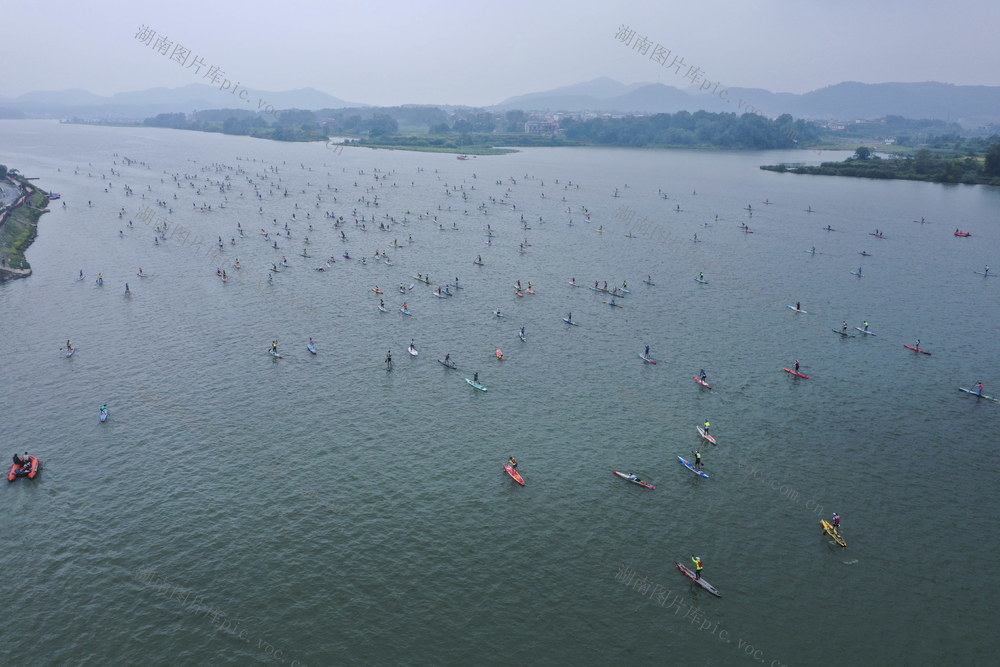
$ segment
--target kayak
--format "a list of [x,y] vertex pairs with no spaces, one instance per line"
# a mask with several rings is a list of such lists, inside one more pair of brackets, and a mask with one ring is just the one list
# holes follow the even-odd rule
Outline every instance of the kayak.
[[686,467],[693,472],[698,475],[704,478],[709,478],[709,475],[705,473],[701,470],[695,469],[694,465],[682,457],[678,456],[679,461]]
[[715,596],[721,597],[721,593],[712,585],[702,578],[697,577],[695,573],[688,568],[678,562],[674,562],[679,570],[680,570],[693,581]]
[[706,280],[699,278],[695,278],[695,281],[701,284],[708,284],[710,283]]
[[40,461],[34,456],[28,456],[28,465],[23,466],[16,464],[12,464],[11,468],[8,475],[8,481],[13,481],[19,477],[27,477],[30,479],[34,479],[40,467]]
[[977,391],[960,387],[959,389],[964,392],[980,398],[984,398],[995,402],[999,402],[997,398],[985,394],[981,394]]
[[496,355],[497,359],[502,361],[504,359],[502,351],[500,348],[496,349]]
[[465,378],[466,382],[470,385],[476,389],[484,392],[488,390],[486,387],[468,378]]
[[505,463],[504,467],[507,473],[518,483],[522,486],[526,485],[525,484],[524,480],[514,467],[510,463]]
[[807,311],[797,308],[791,305],[787,305],[786,307],[796,312],[804,314],[807,314]]
[[868,331],[860,327],[855,327],[855,329],[861,332],[866,335],[870,335],[875,336],[878,335],[870,331]]
[[832,331],[842,336],[843,337],[856,337],[855,335],[844,332],[836,329],[832,329]]
[[697,382],[704,387],[710,389],[712,388],[708,383],[697,376],[693,376],[696,381]]
[[408,351],[411,356],[418,356],[418,352],[415,347],[414,348],[412,345],[408,347]]
[[441,359],[437,360],[442,364],[448,368],[453,369],[457,369],[457,365],[453,362],[449,360],[447,361],[443,359]]
[[623,308],[623,306],[619,304],[611,302],[605,301],[601,302],[609,305],[613,307]]
[[579,323],[571,321],[571,320],[567,318],[562,318],[564,319],[562,320],[568,324],[575,326],[579,326]]
[[648,489],[653,490],[655,489],[655,486],[638,479],[637,477],[631,474],[620,472],[612,469],[613,474],[628,481]]
[[657,364],[657,361],[647,356],[642,353],[637,353],[638,357],[644,361],[645,362],[653,365]]
[[840,535],[838,530],[836,530],[832,524],[825,520],[820,520],[826,534],[833,538],[841,547],[846,547],[847,545],[845,540]]
[[307,348],[313,355],[317,355],[317,351],[315,346],[312,342],[307,344]]
[[696,426],[697,429],[700,435],[711,443],[714,444],[718,444],[715,438],[706,432],[705,432],[704,428],[700,426]]
[[904,347],[913,351],[925,354],[929,356],[931,353],[925,350],[918,348],[914,346],[904,344]]
[[100,412],[100,416],[99,418],[102,423],[106,421],[109,415],[109,412],[107,408],[103,408]]
[[788,368],[784,368],[783,370],[791,375],[805,379],[809,379],[809,376]]

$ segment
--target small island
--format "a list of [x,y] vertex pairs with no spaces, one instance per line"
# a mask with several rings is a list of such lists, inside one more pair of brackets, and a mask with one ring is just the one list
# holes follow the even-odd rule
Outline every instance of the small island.
[[32,185],[15,170],[8,171],[5,165],[0,164],[0,281],[30,276],[31,272],[30,266],[23,255],[36,236],[38,219],[47,211],[48,200],[58,198],[58,195],[50,195]]
[[762,165],[759,169],[783,173],[842,176],[865,178],[912,180],[951,184],[975,184],[1000,186],[1000,137],[995,135],[972,146],[970,141],[948,152],[933,152],[925,147],[912,154],[891,154],[885,157],[878,156],[873,149],[863,146],[856,148],[854,155],[841,162],[826,162],[813,166],[784,164]]

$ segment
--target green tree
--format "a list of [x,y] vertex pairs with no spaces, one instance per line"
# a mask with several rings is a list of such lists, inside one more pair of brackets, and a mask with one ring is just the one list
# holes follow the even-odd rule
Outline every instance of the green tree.
[[1000,143],[995,143],[988,148],[985,154],[984,173],[989,176],[1000,176]]
[[2,164],[0,164],[0,180],[2,180],[6,178],[7,174],[7,166]]
[[872,155],[872,151],[868,147],[862,146],[857,148],[854,155],[854,159],[863,161],[871,159]]

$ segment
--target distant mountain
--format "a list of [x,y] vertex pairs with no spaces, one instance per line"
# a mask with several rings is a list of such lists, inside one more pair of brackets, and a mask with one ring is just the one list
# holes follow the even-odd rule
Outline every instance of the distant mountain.
[[[277,92],[248,90],[248,96],[244,101],[228,92],[224,92],[215,87],[195,83],[173,89],[162,87],[118,93],[110,96],[99,96],[84,90],[50,91],[33,91],[12,99],[0,99],[0,103],[5,109],[19,112],[28,117],[55,118],[81,117],[87,119],[126,120],[140,120],[162,113],[190,112],[198,110],[238,107],[253,111],[263,110],[269,105],[276,109],[309,109],[355,107],[364,105],[346,101],[311,88]],[[261,99],[264,105],[258,109]]]
[[854,82],[841,83],[804,94],[780,93],[750,88],[728,88],[726,96],[713,95],[693,87],[683,90],[662,84],[640,83],[629,86],[603,77],[590,82],[510,98],[496,105],[494,109],[520,108],[529,111],[585,111],[615,113],[673,113],[681,110],[743,113],[749,106],[771,118],[788,112],[795,117],[844,120],[881,118],[889,114],[916,119],[938,119],[959,123],[967,127],[1000,122],[1000,87],[978,86],[961,86],[936,82],[867,84]]

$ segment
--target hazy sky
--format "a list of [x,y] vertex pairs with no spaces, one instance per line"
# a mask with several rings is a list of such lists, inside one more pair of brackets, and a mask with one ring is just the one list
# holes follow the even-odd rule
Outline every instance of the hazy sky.
[[4,3],[1,51],[5,63],[0,73],[0,97],[14,97],[28,91],[82,88],[103,95],[158,86],[177,87],[207,80],[134,39],[142,25],[184,47],[252,91],[278,91],[311,87],[350,101],[382,105],[413,103],[490,105],[509,97],[608,76],[626,83],[652,81],[683,87],[685,79],[614,39],[620,25],[627,25],[727,87],[739,86],[800,93],[840,82],[939,81],[962,84],[1000,85],[1000,49],[996,44],[1000,12],[999,0],[718,0],[607,2],[591,0],[551,1],[547,0],[326,2],[315,0],[182,0],[151,3],[119,0],[56,0],[37,3]]

